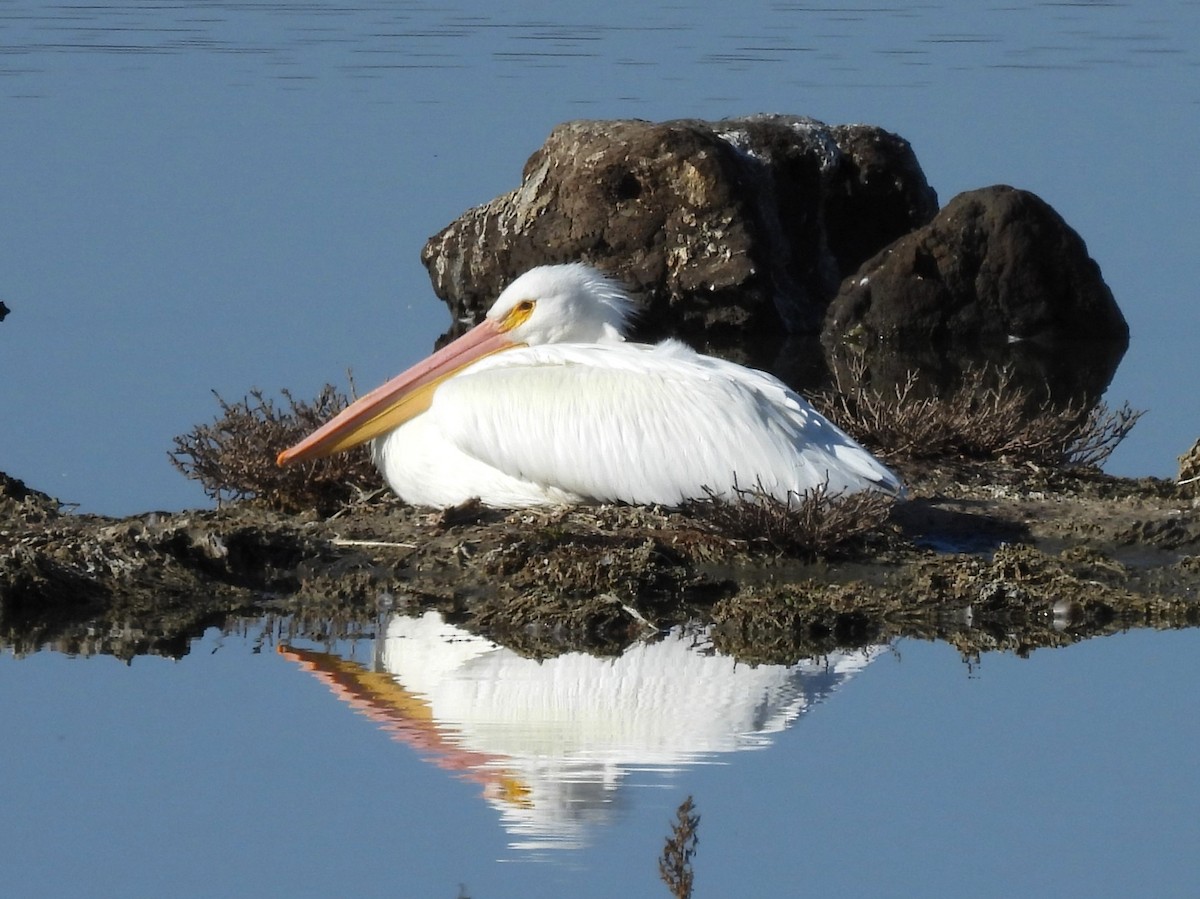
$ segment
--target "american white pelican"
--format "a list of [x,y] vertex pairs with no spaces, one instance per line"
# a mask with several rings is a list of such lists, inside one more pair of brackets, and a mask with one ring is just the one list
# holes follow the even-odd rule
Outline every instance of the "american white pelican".
[[712,494],[730,498],[735,487],[761,490],[785,502],[825,485],[831,494],[871,489],[900,494],[901,482],[874,457],[773,376],[695,352],[675,339],[652,346],[625,342],[623,333],[634,306],[622,288],[585,264],[536,267],[517,278],[500,295],[479,325],[419,364],[361,398],[309,436],[277,457],[280,465],[332,454],[372,440],[372,456],[393,491],[412,504],[447,507],[475,498],[500,508],[600,502],[675,505]]

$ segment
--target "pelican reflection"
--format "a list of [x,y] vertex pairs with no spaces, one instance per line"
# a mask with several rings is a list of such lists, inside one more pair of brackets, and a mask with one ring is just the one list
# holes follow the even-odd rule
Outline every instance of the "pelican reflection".
[[619,786],[628,773],[640,770],[667,772],[689,765],[713,762],[726,753],[767,747],[774,737],[877,657],[885,647],[874,646],[791,665],[749,665],[713,652],[703,631],[678,627],[654,642],[639,643],[614,659],[572,652],[549,660],[530,659],[448,623],[433,611],[417,618],[392,616],[384,623],[370,666],[332,654],[284,646],[279,651],[325,682],[337,696],[438,765],[484,785],[484,798],[498,811],[518,850],[583,846],[588,828],[609,820],[622,801]]

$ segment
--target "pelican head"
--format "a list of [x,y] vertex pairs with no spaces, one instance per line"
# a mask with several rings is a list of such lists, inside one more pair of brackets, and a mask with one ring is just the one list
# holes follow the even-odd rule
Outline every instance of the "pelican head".
[[425,360],[354,402],[333,419],[295,445],[278,454],[278,465],[323,457],[352,448],[396,428],[428,408],[437,385],[483,357],[515,347],[555,343],[619,343],[634,307],[628,295],[614,282],[587,265],[577,263],[536,267],[518,277],[501,293],[481,323]]
[[526,272],[513,281],[499,296],[485,318],[508,335],[513,343],[531,346],[554,343],[600,343],[621,341],[634,308],[632,301],[621,287],[598,271],[583,263],[539,266]]

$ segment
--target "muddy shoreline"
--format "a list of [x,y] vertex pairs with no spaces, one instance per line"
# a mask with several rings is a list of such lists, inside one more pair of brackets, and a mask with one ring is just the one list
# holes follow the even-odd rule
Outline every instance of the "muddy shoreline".
[[454,621],[529,655],[548,656],[571,650],[610,654],[681,621],[712,622],[715,648],[750,662],[785,662],[902,636],[946,640],[969,657],[997,649],[1021,653],[1133,628],[1176,628],[1200,625],[1200,517],[1190,491],[1171,482],[989,464],[906,468],[911,499],[896,506],[886,524],[822,559],[792,557],[766,541],[730,537],[692,513],[622,506],[513,512],[471,508],[436,514],[385,498],[349,507],[332,517],[286,515],[241,502],[216,509],[112,518],[64,513],[57,501],[11,478],[0,479],[0,640],[19,654],[48,648],[67,653],[180,656],[208,626],[231,629],[266,616],[286,620],[291,634],[316,636],[372,632],[380,614],[438,609]]

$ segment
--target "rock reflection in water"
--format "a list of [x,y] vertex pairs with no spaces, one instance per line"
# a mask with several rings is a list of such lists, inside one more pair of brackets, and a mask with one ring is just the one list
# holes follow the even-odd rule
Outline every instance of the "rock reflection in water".
[[573,652],[548,660],[533,660],[445,622],[436,612],[418,618],[392,617],[385,622],[371,668],[333,654],[283,646],[279,651],[319,677],[342,699],[377,722],[395,738],[425,753],[434,763],[484,785],[484,797],[499,813],[515,849],[577,848],[588,844],[588,828],[608,822],[619,805],[621,779],[634,770],[670,771],[681,766],[710,762],[719,754],[761,748],[885,649],[875,646],[787,666],[748,666],[713,652],[704,632],[678,627],[659,640],[636,645],[617,658],[601,658]]

